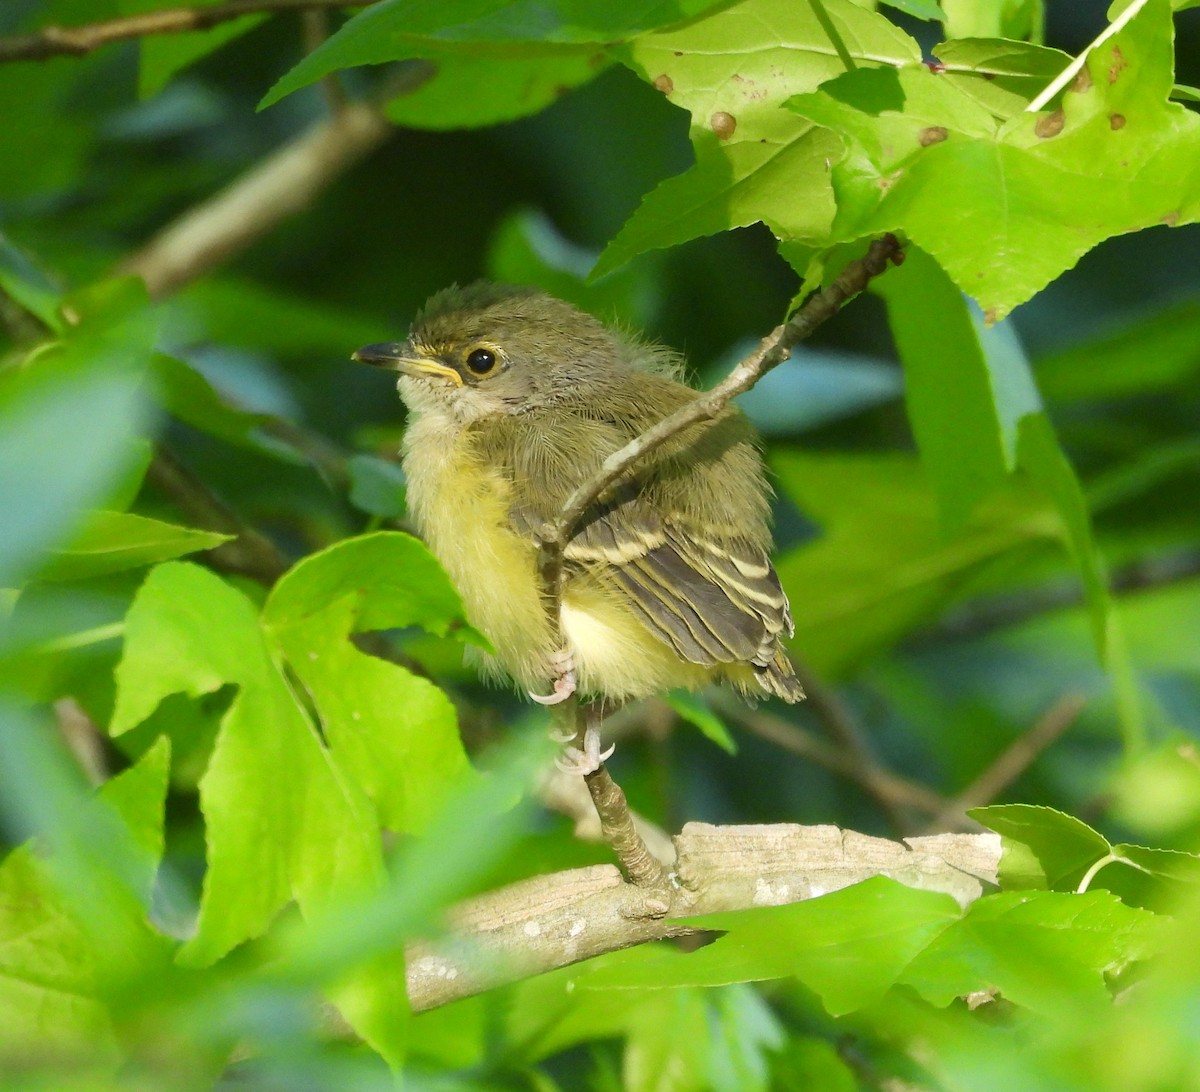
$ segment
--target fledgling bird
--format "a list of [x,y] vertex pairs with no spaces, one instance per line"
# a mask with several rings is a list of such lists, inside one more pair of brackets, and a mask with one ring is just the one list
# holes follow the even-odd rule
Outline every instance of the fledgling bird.
[[[400,371],[398,390],[410,413],[402,450],[410,512],[415,525],[461,592],[468,618],[496,649],[483,663],[488,674],[505,673],[537,700],[552,704],[574,691],[619,702],[678,687],[697,688],[713,680],[727,681],[745,694],[774,694],[792,703],[804,693],[780,642],[793,628],[788,602],[770,560],[769,490],[752,429],[737,409],[727,408],[715,421],[690,427],[635,465],[586,512],[565,551],[560,623],[565,648],[559,647],[544,610],[537,572],[538,531],[555,518],[574,489],[594,474],[606,457],[698,394],[679,380],[683,361],[671,351],[624,336],[574,306],[536,290],[481,282],[436,293],[417,316],[407,340],[361,347],[353,359]],[[575,767],[585,773],[602,761],[597,733]],[[537,694],[552,677],[557,680],[549,697]]]

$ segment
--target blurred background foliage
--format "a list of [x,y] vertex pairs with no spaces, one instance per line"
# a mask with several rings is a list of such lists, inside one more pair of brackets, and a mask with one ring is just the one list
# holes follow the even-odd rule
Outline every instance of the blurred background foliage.
[[[438,287],[482,277],[536,284],[685,352],[698,385],[715,381],[785,314],[801,283],[761,224],[649,252],[595,283],[586,274],[651,188],[692,163],[687,114],[620,63],[593,71],[566,57],[525,89],[546,106],[516,120],[486,117],[490,94],[509,104],[510,62],[463,60],[459,95],[443,101],[432,88],[393,100],[394,130],[284,222],[148,307],[142,288],[112,275],[160,231],[329,115],[331,96],[362,97],[385,76],[357,67],[256,112],[256,104],[343,15],[303,19],[292,12],[193,34],[118,43],[81,56],[0,64],[0,573],[6,613],[0,655],[5,845],[48,830],[64,852],[67,883],[112,907],[92,936],[112,938],[129,912],[105,869],[134,878],[157,834],[135,789],[122,810],[134,833],[111,836],[101,868],[80,848],[104,837],[77,815],[82,767],[93,777],[169,778],[164,866],[155,891],[155,915],[169,933],[188,929],[206,864],[197,784],[234,695],[229,684],[169,697],[142,723],[110,741],[121,628],[149,564],[198,551],[255,605],[287,565],[353,535],[403,524],[403,480],[395,464],[403,412],[387,377],[347,361],[356,346],[402,335],[419,304]],[[1118,605],[1129,677],[1115,680],[1098,659],[1079,571],[1029,477],[1018,477],[954,524],[917,456],[900,359],[913,351],[889,325],[890,288],[857,299],[740,403],[762,432],[778,495],[778,563],[798,621],[795,651],[813,677],[815,700],[795,710],[746,709],[716,694],[708,705],[654,703],[628,718],[612,769],[639,810],[671,830],[685,821],[831,823],[891,836],[962,823],[962,806],[1000,799],[1045,804],[1082,817],[1112,838],[1200,852],[1200,261],[1200,230],[1193,224],[1111,238],[981,337],[990,359],[1028,358],[1050,418],[1080,478]],[[934,1032],[912,997],[880,1019],[836,1024],[801,986],[774,985],[763,996],[744,986],[704,1002],[646,995],[638,1017],[586,1015],[600,1031],[531,1047],[518,1026],[545,987],[530,986],[501,1026],[483,1003],[423,1017],[415,1049],[435,1087],[619,1087],[876,1087],[881,1074],[914,1075],[896,1043]],[[216,1080],[233,1041],[255,1043],[236,1083],[242,1087],[372,1087],[387,1080],[378,1061],[313,1036],[310,985],[239,978],[269,955],[252,947],[232,956],[230,1007],[209,992],[167,1027],[133,1002],[138,988],[178,1001],[182,972],[140,934],[125,953],[139,967],[108,1001],[147,1022],[123,1033],[143,1044],[129,1087]],[[455,638],[393,627],[391,649],[452,696],[468,752],[538,727],[520,700],[477,683]],[[459,893],[606,856],[571,839],[569,821],[528,809],[454,885]],[[1009,1086],[982,1073],[1000,1054],[976,1024],[938,1025],[954,1087],[1089,1087],[1063,1048],[1060,1076],[1032,1079],[1019,1058],[1006,1059]],[[9,0],[0,10],[0,34],[122,16],[165,6],[133,0]],[[656,1050],[713,1025],[734,1045],[690,1084],[652,1081]],[[1101,3],[1048,3],[1044,42],[1074,54],[1104,25]],[[1177,13],[1177,82],[1200,85],[1200,11]],[[971,784],[1031,729],[1038,741],[1015,775],[976,799]],[[67,1087],[49,1040],[10,1086]],[[919,788],[897,802],[863,786],[863,762]],[[1160,1014],[1177,1012],[1195,967],[1156,987]],[[1035,5],[979,4],[969,17],[1038,21]],[[913,335],[929,356],[954,352],[953,335],[932,323]],[[52,333],[55,368],[22,368],[27,352]],[[887,9],[929,52],[938,27]],[[1148,1063],[1118,1087],[1177,1087]],[[173,525],[104,525],[92,509],[131,513]],[[1141,1044],[1153,1038],[1150,1018],[1105,1032]],[[69,749],[36,743],[58,725]],[[99,1081],[89,1057],[75,1076]],[[729,731],[737,754],[712,745]]]

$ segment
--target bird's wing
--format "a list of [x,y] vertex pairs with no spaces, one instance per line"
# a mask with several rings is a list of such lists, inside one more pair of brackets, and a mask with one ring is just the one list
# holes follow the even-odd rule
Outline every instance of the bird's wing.
[[[661,490],[632,483],[588,510],[563,554],[569,571],[586,571],[600,580],[626,601],[649,630],[674,649],[683,660],[707,666],[741,662],[766,667],[773,661],[779,634],[794,630],[787,599],[764,547],[739,534],[733,526],[712,521],[701,522],[680,511],[655,504]],[[542,494],[531,494],[513,506],[509,516],[517,530],[534,538],[559,509]]]

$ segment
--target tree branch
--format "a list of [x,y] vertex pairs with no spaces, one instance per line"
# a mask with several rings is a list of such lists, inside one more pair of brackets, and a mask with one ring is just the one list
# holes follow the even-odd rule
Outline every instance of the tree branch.
[[595,866],[526,880],[467,902],[450,911],[447,936],[411,946],[407,954],[407,990],[413,1010],[423,1011],[508,983],[599,955],[649,941],[697,932],[677,919],[709,913],[791,904],[882,874],[915,888],[946,892],[964,906],[980,896],[985,885],[995,884],[1001,843],[995,834],[946,835],[895,842],[826,826],[769,825],[720,827],[690,822],[676,838],[677,860],[672,884],[648,890],[623,882],[615,867]]
[[1068,693],[1055,702],[1027,731],[1016,739],[973,781],[956,796],[929,824],[929,830],[938,830],[963,823],[967,809],[989,804],[1074,723],[1086,705],[1087,699],[1080,694]]
[[189,210],[119,266],[119,272],[143,278],[152,297],[163,297],[247,247],[249,243],[271,230],[282,220],[306,206],[330,181],[383,141],[391,131],[390,124],[375,105],[355,103],[317,125],[252,168],[223,191]]
[[792,753],[816,763],[853,781],[869,793],[886,808],[910,808],[931,816],[943,814],[949,806],[948,801],[923,785],[895,774],[871,761],[863,762],[859,756],[846,752],[799,726],[763,710],[747,708],[734,698],[716,697],[716,703],[721,712],[749,731]]
[[48,26],[28,34],[0,37],[0,62],[24,60],[41,60],[64,55],[82,56],[113,42],[160,34],[202,30],[251,14],[337,9],[367,6],[376,0],[226,0],[226,2],[205,7],[177,7],[77,26]]

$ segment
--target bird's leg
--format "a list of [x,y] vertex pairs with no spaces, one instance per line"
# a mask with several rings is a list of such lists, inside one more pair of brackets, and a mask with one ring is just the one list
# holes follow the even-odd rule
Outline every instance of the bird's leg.
[[528,696],[537,703],[548,706],[560,704],[576,692],[577,683],[573,653],[565,646],[550,657],[549,667],[554,676],[552,692],[548,695],[540,695],[529,691]]
[[568,746],[556,761],[556,766],[565,773],[586,776],[596,771],[615,752],[615,743],[602,753],[601,746],[600,724],[603,718],[599,702],[586,707],[586,724],[583,734],[582,747]]

